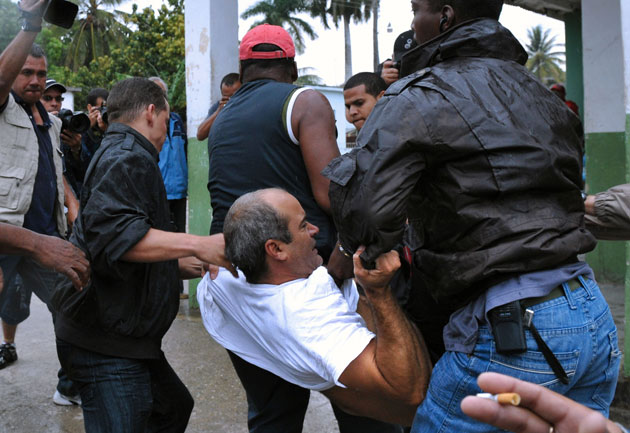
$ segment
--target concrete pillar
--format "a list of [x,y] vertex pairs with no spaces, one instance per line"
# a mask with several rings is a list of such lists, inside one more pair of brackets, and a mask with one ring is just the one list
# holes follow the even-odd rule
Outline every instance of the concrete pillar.
[[[196,138],[197,127],[206,117],[209,108],[213,102],[220,99],[220,82],[223,76],[231,72],[238,72],[238,2],[221,0],[186,0],[185,5],[186,76],[188,149],[189,180],[188,203],[188,232],[207,236],[212,216],[207,188],[209,163],[207,149],[207,141],[199,142]],[[189,286],[190,304],[196,306],[195,288],[197,283],[192,280]]]
[[[596,193],[626,181],[626,152],[625,141],[626,119],[626,107],[624,90],[624,47],[622,43],[621,6],[627,0],[601,0],[596,2],[586,1],[582,2],[583,63],[584,85],[584,119],[586,138],[586,172],[587,192]],[[620,282],[626,277],[626,246],[621,242],[600,241],[595,251],[587,256],[599,279]]]
[[[624,68],[625,128],[625,133],[626,167],[630,167],[630,2],[621,0],[621,34],[623,50]],[[630,257],[630,242],[626,242],[626,262],[625,287],[625,326],[624,337],[625,337],[623,354],[625,354],[623,370],[624,376],[630,377],[630,283],[630,266],[628,266],[628,260]],[[630,170],[627,169],[625,175],[625,181],[630,183]]]

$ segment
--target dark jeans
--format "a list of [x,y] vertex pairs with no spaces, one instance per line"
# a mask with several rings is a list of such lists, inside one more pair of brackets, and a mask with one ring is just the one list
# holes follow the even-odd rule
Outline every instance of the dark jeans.
[[104,355],[83,349],[57,339],[57,352],[62,365],[77,386],[81,397],[86,433],[133,433],[156,432],[185,432],[194,403],[188,390],[171,367],[162,352],[160,359],[143,360],[120,358]]
[[[30,316],[30,304],[33,291],[46,305],[52,314],[53,324],[55,319],[55,314],[50,304],[50,298],[55,286],[55,282],[58,274],[51,270],[45,268],[28,258],[12,255],[0,255],[0,266],[3,271],[5,283],[4,288],[0,295],[0,317],[5,323],[16,326]],[[59,369],[57,389],[62,395],[73,396],[77,394],[76,387],[68,378],[63,369]]]
[[[248,425],[250,433],[301,433],[310,395],[310,391],[288,382],[276,375],[247,362],[228,350],[232,363],[246,392],[248,403]],[[351,415],[343,411],[331,403],[339,426],[340,433],[403,433],[401,426],[386,423],[368,418]]]
[[177,232],[186,233],[186,207],[187,199],[185,198],[180,199],[168,200],[171,221],[174,225]]

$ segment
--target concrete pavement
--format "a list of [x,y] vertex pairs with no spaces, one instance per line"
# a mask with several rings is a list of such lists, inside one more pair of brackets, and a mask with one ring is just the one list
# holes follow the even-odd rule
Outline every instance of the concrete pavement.
[[[82,413],[79,407],[61,407],[53,404],[52,399],[57,380],[56,374],[59,367],[56,354],[51,316],[45,306],[34,295],[31,307],[31,315],[18,329],[17,339],[19,360],[14,364],[0,371],[0,433],[79,433],[84,431]],[[165,338],[163,348],[169,361],[188,387],[195,400],[195,405],[187,432],[192,433],[221,432],[226,433],[246,433],[246,404],[243,390],[224,350],[209,337],[202,325],[198,311],[190,311],[185,300],[180,307],[180,312]],[[327,399],[313,391],[305,422],[304,433],[337,433],[338,429]],[[620,347],[623,340],[623,317],[624,305],[623,286],[619,284],[602,284],[602,290],[611,307],[619,330]],[[620,380],[617,397],[611,411],[611,418],[630,426],[630,380]]]

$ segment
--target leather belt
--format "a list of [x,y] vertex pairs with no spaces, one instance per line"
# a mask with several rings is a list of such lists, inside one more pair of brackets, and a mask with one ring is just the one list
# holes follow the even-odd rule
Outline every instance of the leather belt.
[[[532,306],[564,296],[565,294],[562,284],[560,284],[552,289],[550,293],[545,296],[528,298],[522,300],[521,304],[524,308],[528,308]],[[583,286],[577,277],[572,279],[566,282],[572,292],[578,288]]]

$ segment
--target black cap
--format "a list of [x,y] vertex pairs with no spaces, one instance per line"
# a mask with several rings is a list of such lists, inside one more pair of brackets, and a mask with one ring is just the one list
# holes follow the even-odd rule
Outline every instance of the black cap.
[[414,37],[414,30],[409,30],[402,33],[397,37],[395,41],[394,46],[393,61],[400,61],[404,53],[405,53],[418,45]]
[[45,91],[53,87],[58,87],[61,92],[61,93],[65,93],[67,91],[66,87],[56,81],[57,80],[51,79],[46,79]]

